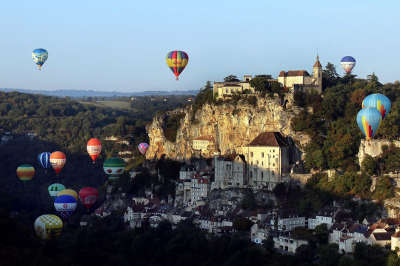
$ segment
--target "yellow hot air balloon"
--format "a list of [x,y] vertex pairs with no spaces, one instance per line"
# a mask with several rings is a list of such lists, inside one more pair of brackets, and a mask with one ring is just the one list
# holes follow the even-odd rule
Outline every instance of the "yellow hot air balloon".
[[62,231],[63,226],[63,222],[62,221],[58,216],[50,214],[40,215],[35,221],[34,224],[34,229],[38,237],[44,240],[53,239],[60,235]]
[[77,202],[78,200],[78,196],[77,192],[71,189],[63,189],[65,190],[60,190],[62,191],[58,192],[57,197],[63,195],[68,195],[73,196],[76,200]]

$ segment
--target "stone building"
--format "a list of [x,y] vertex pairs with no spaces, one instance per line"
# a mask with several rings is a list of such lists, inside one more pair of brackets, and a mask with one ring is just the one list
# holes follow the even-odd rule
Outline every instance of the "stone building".
[[286,71],[281,71],[278,77],[278,82],[282,84],[282,86],[289,89],[292,88],[295,90],[310,91],[315,91],[322,94],[322,66],[319,61],[319,56],[317,56],[316,61],[313,66],[313,72],[312,76],[305,70],[292,70],[285,72]]
[[213,93],[216,98],[217,99],[221,99],[233,97],[231,96],[236,93],[240,93],[241,94],[245,92],[253,93],[256,91],[250,85],[250,80],[252,79],[252,75],[244,75],[243,81],[229,82],[214,82],[213,85]]
[[246,187],[248,183],[247,180],[246,163],[243,155],[234,154],[227,156],[219,156],[214,158],[215,176],[215,180],[212,184],[212,189],[219,189],[217,188],[224,189],[234,187]]
[[288,175],[290,170],[289,159],[288,144],[282,135],[278,132],[263,132],[256,137],[250,144],[245,147],[241,147],[245,157],[245,160],[248,164],[248,181],[249,185],[255,188],[265,188],[272,190],[277,184],[288,181]]
[[202,152],[208,150],[210,145],[214,145],[215,143],[214,137],[210,135],[206,136],[201,136],[193,139],[192,144],[193,151],[194,150]]

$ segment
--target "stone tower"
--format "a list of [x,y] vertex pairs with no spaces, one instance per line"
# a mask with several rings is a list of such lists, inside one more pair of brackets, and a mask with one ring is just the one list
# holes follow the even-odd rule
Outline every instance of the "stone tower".
[[320,93],[322,93],[322,66],[319,60],[319,56],[317,54],[316,61],[313,66],[313,76],[315,84],[317,87],[317,91]]

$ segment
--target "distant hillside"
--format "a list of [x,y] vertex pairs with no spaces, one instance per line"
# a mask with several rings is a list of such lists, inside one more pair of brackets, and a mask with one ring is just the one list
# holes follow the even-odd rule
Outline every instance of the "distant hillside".
[[17,92],[33,94],[38,94],[50,96],[61,97],[81,98],[86,97],[118,97],[139,96],[165,95],[196,95],[198,92],[198,90],[166,91],[149,91],[129,92],[107,91],[83,90],[36,90],[22,89],[4,88],[0,88],[0,91],[9,92],[17,91]]

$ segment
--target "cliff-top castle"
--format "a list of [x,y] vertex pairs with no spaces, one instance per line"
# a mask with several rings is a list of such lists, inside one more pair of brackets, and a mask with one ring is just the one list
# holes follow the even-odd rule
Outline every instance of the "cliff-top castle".
[[[280,83],[284,88],[289,89],[297,90],[322,92],[322,66],[319,60],[319,56],[317,56],[315,62],[313,66],[313,74],[311,75],[305,70],[290,70],[286,72],[284,70],[280,72],[277,80],[271,78],[271,81],[276,81]],[[241,94],[246,92],[252,94],[256,91],[250,86],[250,82],[252,78],[252,75],[244,75],[243,81],[223,82],[214,82],[213,87],[213,93],[217,99],[221,99],[230,98],[233,94],[237,93]]]

